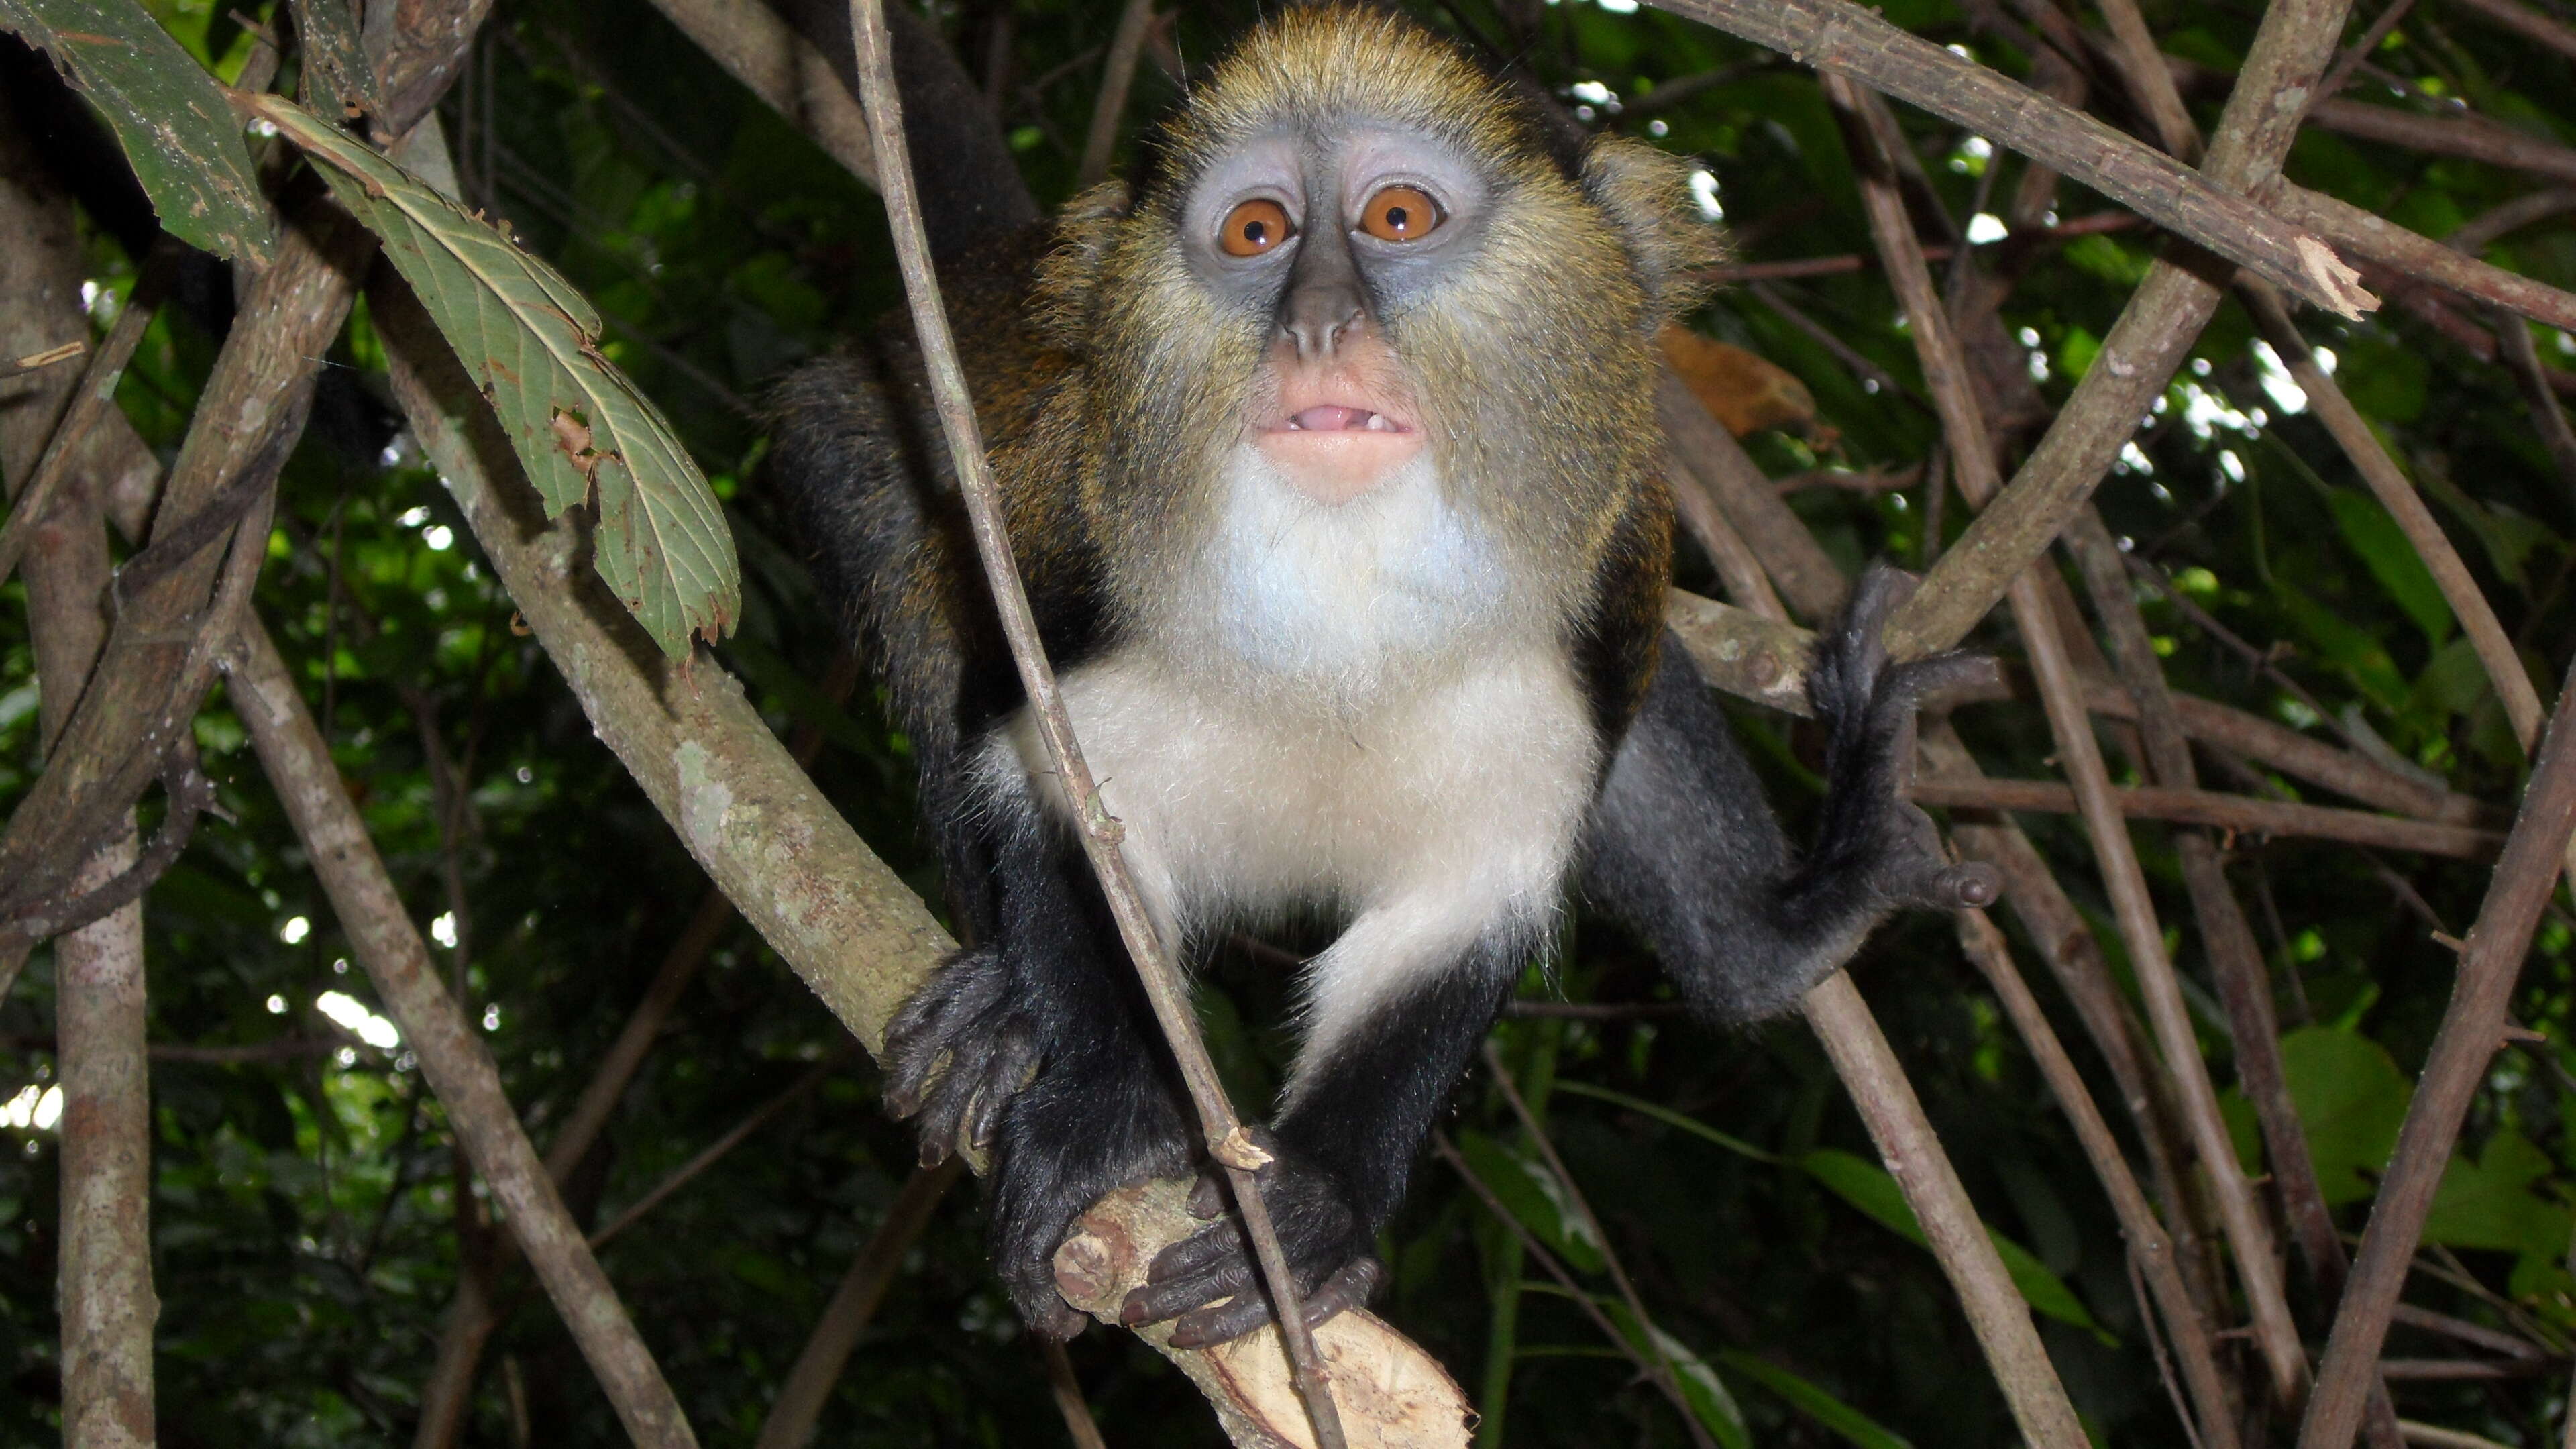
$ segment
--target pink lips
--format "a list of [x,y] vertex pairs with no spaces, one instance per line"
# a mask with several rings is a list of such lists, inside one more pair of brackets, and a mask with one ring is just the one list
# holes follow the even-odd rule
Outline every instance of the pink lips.
[[1286,431],[1330,432],[1334,431],[1409,432],[1410,428],[1379,413],[1365,409],[1339,405],[1325,404],[1307,408],[1288,417]]

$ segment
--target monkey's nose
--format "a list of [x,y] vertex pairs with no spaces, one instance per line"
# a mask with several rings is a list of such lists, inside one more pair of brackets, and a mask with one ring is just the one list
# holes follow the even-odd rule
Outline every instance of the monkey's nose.
[[1288,298],[1280,320],[1280,333],[1295,344],[1301,362],[1327,359],[1365,315],[1364,305],[1355,286],[1326,284],[1299,286]]

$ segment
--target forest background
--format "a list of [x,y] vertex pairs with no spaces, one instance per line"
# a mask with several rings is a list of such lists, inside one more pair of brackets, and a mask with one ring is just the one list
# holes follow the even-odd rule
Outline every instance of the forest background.
[[[2089,1436],[2106,1445],[2290,1442],[2315,1375],[2378,1443],[2558,1445],[2576,1346],[2576,924],[2557,891],[2512,929],[2508,886],[2547,882],[2566,835],[2543,811],[2533,735],[2576,651],[2576,440],[2558,410],[2576,376],[2576,7],[2549,0],[2367,0],[2327,26],[2329,66],[2265,204],[2332,238],[2384,305],[2348,319],[2239,284],[2128,414],[2094,506],[1971,640],[2007,667],[1926,731],[1918,795],[2006,877],[2008,910],[1884,929],[1852,967]],[[1222,1442],[1201,1393],[1134,1337],[1096,1330],[1050,1361],[985,1270],[973,1187],[919,1168],[852,1033],[715,888],[658,794],[602,743],[597,688],[568,663],[405,388],[403,284],[383,268],[315,340],[311,420],[279,434],[267,538],[228,565],[328,754],[317,789],[354,803],[428,979],[482,1050],[684,1416],[705,1443],[1050,1444],[1090,1419],[1114,1443]],[[0,1442],[53,1441],[87,1394],[64,1354],[81,1290],[158,1296],[143,1402],[165,1444],[609,1444],[635,1429],[632,1383],[602,1385],[497,1211],[465,1109],[430,1088],[432,1034],[317,865],[313,822],[290,814],[249,665],[180,650],[172,670],[223,669],[141,810],[148,893],[107,920],[148,1064],[123,1286],[71,1273],[64,1068],[79,997],[37,902],[0,874],[1,1087]],[[1721,1037],[1680,1019],[1646,952],[1577,912],[1480,1063],[1387,1241],[1383,1315],[1457,1377],[1491,1444],[2012,1444],[2016,1411],[1828,1051],[1806,1021]],[[1868,559],[1927,569],[1958,543],[1995,474],[1955,446],[1973,414],[2010,478],[2096,369],[2130,366],[2114,328],[2167,246],[2137,211],[1925,110],[1887,111],[1774,49],[1625,0],[1442,0],[1411,12],[1505,67],[1565,126],[1644,137],[1705,164],[1699,195],[1739,248],[1672,355],[1683,587],[1736,605],[1698,635],[1788,657]],[[786,368],[879,326],[904,296],[847,97],[786,108],[677,22],[724,5],[502,0],[434,79],[455,194],[597,307],[596,351],[657,406],[729,528],[742,579],[692,685],[732,678],[874,854],[935,903],[902,740],[835,641],[762,473],[762,393]],[[166,243],[117,138],[34,50],[0,40],[0,474],[23,491],[77,378],[112,383],[54,497],[124,563],[120,607],[174,568],[98,530],[176,465],[261,297],[218,259]],[[1257,13],[1253,5],[969,0],[930,13],[1042,205],[1121,165],[1137,132]],[[2194,161],[2265,15],[2241,0],[1889,0],[1883,20]],[[39,685],[62,539],[12,514],[0,591],[0,810],[23,814],[75,692]],[[286,7],[154,0],[145,8],[198,66],[245,92],[360,93]],[[1201,964],[1200,1026],[1237,1104],[1266,1104],[1286,1057],[1287,942],[1232,940]],[[1737,726],[1793,823],[1816,799],[1817,742],[1786,713],[1738,698]],[[325,203],[273,118],[246,132],[256,187],[305,220]],[[2395,1272],[2374,1340],[2336,1301],[2354,1247]],[[2350,239],[2363,213],[2449,247],[2366,257]],[[2400,1182],[2422,1200],[2375,1259],[2361,1234]],[[2131,864],[2076,812],[2078,799],[2130,811]],[[2441,1077],[2467,1106],[2426,1138],[2408,1120]],[[1901,289],[1941,286],[1944,344]],[[2140,1269],[2143,1223],[2168,1235],[2170,1270]],[[2092,711],[2083,749],[2042,696]]]

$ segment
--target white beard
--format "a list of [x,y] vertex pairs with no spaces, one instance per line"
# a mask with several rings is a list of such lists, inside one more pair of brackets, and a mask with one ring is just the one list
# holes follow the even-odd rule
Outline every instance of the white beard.
[[1424,669],[1473,658],[1505,633],[1541,623],[1539,601],[1515,597],[1505,552],[1481,520],[1455,507],[1427,450],[1369,492],[1342,505],[1323,505],[1301,491],[1252,445],[1243,444],[1226,460],[1212,529],[1168,589],[1150,633],[1185,670],[1217,669],[1238,676],[1233,687],[1265,690],[1283,685],[1348,706],[1368,699]]

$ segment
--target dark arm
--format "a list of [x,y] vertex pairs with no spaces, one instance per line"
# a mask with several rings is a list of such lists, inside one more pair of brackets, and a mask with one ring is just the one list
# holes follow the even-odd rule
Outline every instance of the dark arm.
[[1905,576],[1881,567],[1864,578],[1845,617],[1825,633],[1809,672],[1810,699],[1828,726],[1827,794],[1815,846],[1802,860],[1788,846],[1721,709],[1678,639],[1667,634],[1655,683],[1613,761],[1592,821],[1582,883],[1587,897],[1638,932],[1655,949],[1698,1014],[1717,1022],[1751,1022],[1784,1012],[1853,953],[1872,926],[1900,906],[1951,908],[1990,903],[1998,889],[1990,868],[1945,864],[1926,818],[1895,794],[1914,701],[1972,664],[1959,655],[1891,665],[1878,641],[1887,614],[1905,590]]

